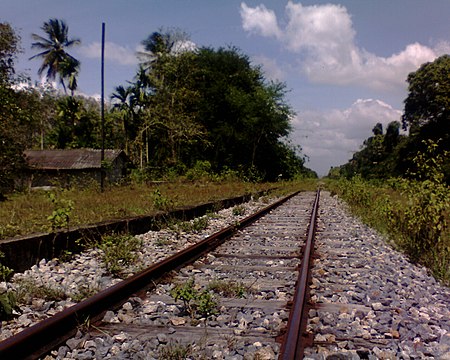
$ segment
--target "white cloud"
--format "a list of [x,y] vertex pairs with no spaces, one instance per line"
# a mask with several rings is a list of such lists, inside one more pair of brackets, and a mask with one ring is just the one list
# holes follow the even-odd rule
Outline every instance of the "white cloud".
[[[121,65],[136,65],[138,62],[135,51],[112,42],[105,42],[105,61],[113,62],[117,63]],[[76,51],[79,52],[83,55],[89,58],[101,58],[101,42],[93,42],[85,46],[83,45]]]
[[282,81],[285,79],[286,75],[285,71],[281,68],[275,60],[265,56],[256,56],[252,57],[252,60],[255,65],[261,65],[266,77],[267,78],[274,81]]
[[334,109],[326,112],[316,111],[305,111],[298,114],[293,121],[293,130],[292,138],[294,142],[301,145],[305,154],[309,156],[310,162],[307,166],[311,167],[321,175],[326,175],[331,166],[336,166],[344,164],[351,158],[353,153],[359,150],[364,140],[373,135],[371,131],[377,122],[382,123],[384,127],[391,121],[400,121],[402,112],[379,100],[367,99],[359,99],[348,108],[343,110]]
[[243,20],[243,27],[245,31],[254,32],[260,34],[264,36],[273,36],[277,37],[281,36],[281,31],[279,30],[275,13],[271,10],[268,10],[264,5],[260,5],[253,8],[248,7],[245,3],[241,3],[241,8],[240,13]]
[[433,48],[417,43],[407,45],[403,50],[388,57],[381,57],[367,51],[363,48],[357,46],[355,39],[356,34],[350,15],[344,6],[331,4],[306,6],[289,1],[286,7],[286,26],[280,29],[275,13],[262,5],[252,8],[242,2],[241,7],[242,26],[247,32],[267,37],[273,37],[280,41],[287,50],[301,57],[300,64],[301,71],[313,82],[317,83],[343,85],[357,85],[380,90],[389,90],[404,89],[406,85],[405,81],[408,73],[416,70],[422,63],[433,60],[438,56],[448,52],[450,46],[449,42],[438,42]]

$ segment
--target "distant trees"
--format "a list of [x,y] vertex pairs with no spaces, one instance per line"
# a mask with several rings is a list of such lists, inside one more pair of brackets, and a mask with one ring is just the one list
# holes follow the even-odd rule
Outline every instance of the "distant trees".
[[[374,135],[364,140],[361,150],[355,153],[350,161],[341,167],[340,172],[345,177],[350,178],[358,174],[365,178],[383,178],[400,175],[397,168],[398,158],[398,151],[395,147],[406,138],[399,133],[400,124],[397,120],[389,123],[384,133],[382,123],[377,123],[372,130]],[[333,176],[336,176],[336,170],[333,169]]]
[[446,152],[450,150],[450,55],[444,55],[431,62],[425,63],[416,71],[409,74],[407,79],[408,85],[408,95],[404,102],[405,106],[403,115],[401,119],[403,130],[409,130],[408,136],[400,135],[400,122],[393,122],[389,124],[384,135],[381,124],[377,124],[373,130],[374,136],[365,140],[361,151],[355,153],[350,161],[341,167],[341,173],[347,177],[359,174],[366,178],[385,178],[393,176],[414,176],[415,159],[419,153],[424,154],[432,154],[426,149],[431,140],[437,146],[432,153],[443,158],[441,167],[447,183],[450,183],[450,160]]

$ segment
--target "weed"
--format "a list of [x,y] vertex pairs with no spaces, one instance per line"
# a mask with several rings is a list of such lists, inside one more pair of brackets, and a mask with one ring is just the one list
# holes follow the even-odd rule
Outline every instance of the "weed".
[[218,304],[208,289],[200,291],[196,288],[195,282],[193,278],[183,284],[179,284],[172,289],[170,293],[176,302],[179,298],[183,301],[185,310],[193,318],[197,315],[205,317],[212,315],[217,314],[217,310]]
[[187,233],[198,233],[204,230],[208,227],[209,223],[209,219],[208,216],[201,216],[203,217],[196,218],[190,221],[182,222],[178,224],[178,227],[183,231]]
[[227,348],[232,351],[236,349],[237,343],[237,339],[235,335],[225,335],[225,340],[227,344]]
[[63,250],[59,257],[59,260],[62,262],[68,262],[73,259],[74,255],[74,253],[68,250]]
[[193,354],[192,345],[188,344],[184,345],[176,343],[170,343],[165,346],[160,348],[158,352],[158,358],[162,360],[184,360]]
[[134,263],[136,259],[136,253],[142,246],[142,241],[134,236],[127,234],[114,234],[112,235],[107,235],[103,237],[101,242],[98,244],[98,248],[103,251],[102,260],[108,272],[119,277],[123,276],[126,268]]
[[79,302],[96,294],[101,289],[98,287],[92,286],[89,284],[83,284],[78,286],[78,288],[75,293],[70,294],[71,299],[75,302]]
[[246,210],[246,208],[242,205],[236,205],[232,210],[232,214],[235,216],[241,216],[245,214]]
[[68,297],[66,293],[61,287],[53,286],[48,284],[44,284],[42,281],[38,283],[38,281],[31,279],[21,279],[16,281],[17,287],[17,302],[27,304],[31,302],[33,298],[40,298],[46,301],[57,301],[64,300]]
[[69,227],[69,222],[71,213],[73,209],[73,201],[64,199],[58,199],[54,193],[49,193],[49,198],[52,203],[54,208],[51,215],[46,218],[50,223],[51,227],[50,230],[53,231],[60,229],[64,227]]
[[[158,210],[154,207],[152,195],[156,187],[152,184],[131,182],[120,186],[107,187],[104,193],[99,193],[98,188],[76,188],[64,190],[63,197],[73,202],[73,208],[70,215],[70,226],[81,224],[90,224],[125,216],[152,215]],[[48,231],[50,226],[47,218],[53,211],[53,205],[48,198],[48,192],[40,191],[27,192],[11,194],[6,201],[1,203],[0,210],[0,238],[7,238],[19,235],[25,235],[35,232]],[[172,206],[169,199],[181,206],[192,206],[221,199],[242,195],[249,187],[241,181],[233,181],[217,183],[209,181],[200,187],[196,187],[194,192],[192,183],[173,181],[175,182],[158,184],[158,188],[161,195],[159,203],[156,198],[156,203],[164,207],[164,198],[167,205]],[[251,191],[254,192],[267,189],[273,186],[269,183],[251,184]],[[292,187],[300,185],[294,183]]]
[[218,280],[212,280],[208,285],[208,289],[220,295],[225,297],[236,298],[244,298],[247,293],[247,289],[243,283],[230,281]]
[[155,246],[161,247],[173,244],[173,241],[171,239],[164,237],[163,238],[159,238],[155,240]]
[[410,173],[420,180],[402,179],[391,179],[385,185],[374,184],[359,177],[355,177],[351,180],[340,180],[334,189],[350,206],[352,210],[368,224],[387,234],[395,240],[396,244],[404,250],[413,261],[418,262],[430,268],[435,276],[450,283],[450,251],[449,222],[450,206],[449,208],[450,188],[445,184],[442,170],[447,154],[435,154],[436,144],[428,140],[426,153],[419,152],[414,160],[416,171]]
[[0,239],[4,238],[11,237],[17,234],[19,231],[20,230],[18,226],[13,224],[8,224],[4,225],[0,225]]
[[218,312],[217,308],[218,304],[213,295],[208,290],[204,290],[204,291],[199,292],[196,297],[196,313],[203,317],[208,317],[212,315],[216,315]]
[[[1,281],[6,281],[10,280],[14,272],[14,270],[0,263],[0,277]],[[4,258],[4,253],[0,251],[0,260]]]
[[170,294],[176,302],[179,298],[183,301],[185,310],[190,314],[193,314],[194,311],[192,305],[193,302],[196,298],[198,291],[194,288],[195,282],[193,278],[187,282],[182,285],[177,285],[171,290]]
[[7,291],[1,294],[0,295],[0,320],[7,320],[12,318],[13,316],[13,310],[17,309],[17,298],[15,293],[11,291]]
[[155,189],[152,195],[152,199],[154,208],[158,210],[167,211],[168,211],[174,207],[174,202],[162,194],[160,190],[158,189],[159,188]]
[[207,180],[211,179],[212,175],[211,163],[208,161],[202,161],[198,160],[192,168],[187,171],[185,175],[188,180],[193,181],[197,181],[202,179],[206,179]]

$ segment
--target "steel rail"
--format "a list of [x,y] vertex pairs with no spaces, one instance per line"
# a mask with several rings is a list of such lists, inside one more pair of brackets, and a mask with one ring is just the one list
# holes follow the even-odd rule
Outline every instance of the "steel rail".
[[13,360],[22,359],[36,359],[45,355],[58,346],[62,344],[76,333],[78,327],[88,322],[93,323],[101,319],[105,311],[120,307],[131,296],[141,293],[150,288],[170,271],[180,268],[194,261],[223,243],[237,231],[250,224],[299,193],[296,192],[284,198],[241,220],[239,224],[230,226],[187,248],[161,261],[117,284],[100,292],[95,295],[36,324],[5,340],[0,343],[0,359],[4,360],[9,359]]
[[292,307],[288,321],[287,329],[281,349],[279,359],[286,360],[298,360],[303,358],[305,345],[305,335],[308,318],[308,308],[307,303],[309,296],[310,269],[312,262],[312,256],[314,249],[314,242],[319,204],[320,194],[320,190],[317,190],[309,225],[307,240],[304,248],[303,255],[299,277],[297,281],[295,293]]

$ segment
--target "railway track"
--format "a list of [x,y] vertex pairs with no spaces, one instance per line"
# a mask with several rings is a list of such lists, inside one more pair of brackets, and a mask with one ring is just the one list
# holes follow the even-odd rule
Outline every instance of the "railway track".
[[70,354],[78,359],[101,358],[161,358],[164,352],[184,352],[193,358],[275,358],[290,359],[299,358],[301,352],[302,332],[306,325],[304,304],[307,298],[308,266],[311,260],[301,261],[302,254],[310,255],[313,247],[307,240],[313,241],[315,216],[318,207],[319,193],[300,193],[287,198],[241,221],[238,232],[236,226],[231,226],[185,250],[114,286],[0,343],[0,359],[39,358],[61,344],[66,344],[51,353],[62,358]]
[[[383,238],[348,214],[339,200],[323,191],[320,201],[316,244],[310,243],[315,234],[314,219],[310,216],[317,211],[318,194],[308,193],[296,194],[241,221],[242,227],[235,224],[152,266],[148,269],[0,343],[0,359],[216,359],[239,360],[262,359],[300,359],[317,360],[340,359],[450,359],[450,291],[427,274],[427,270],[411,264],[406,257],[392,249]],[[316,248],[311,271],[306,271],[312,261],[302,258],[311,254]]]

